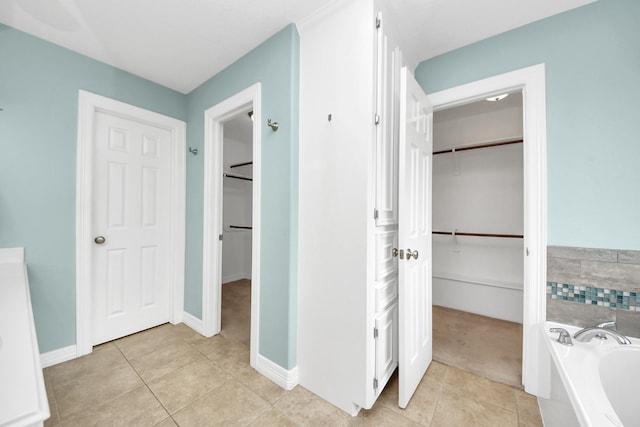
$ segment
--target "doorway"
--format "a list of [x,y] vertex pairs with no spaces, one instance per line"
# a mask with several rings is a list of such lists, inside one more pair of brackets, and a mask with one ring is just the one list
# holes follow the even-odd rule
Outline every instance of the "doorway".
[[241,112],[223,123],[223,195],[222,204],[223,230],[221,272],[222,291],[221,298],[221,336],[250,347],[251,280],[252,188],[253,181],[252,138],[253,110]]
[[[255,368],[258,354],[260,275],[260,217],[261,99],[261,84],[255,84],[205,111],[205,128],[203,252],[203,297],[202,334],[209,337],[221,333],[223,326],[223,282],[240,278],[245,280],[248,275],[250,280],[250,330],[249,337],[250,365]],[[238,142],[229,143],[225,155],[225,133],[234,134],[235,128],[243,128],[244,136],[235,135],[235,139],[251,139],[242,145]],[[238,204],[225,214],[225,205],[229,208],[233,206],[233,201]],[[227,182],[227,196],[225,201],[225,182]],[[238,257],[239,253],[244,253],[240,262]],[[249,197],[247,191],[250,187],[251,192]],[[240,121],[244,121],[244,125],[240,126]]]
[[468,372],[515,387],[522,387],[522,342],[524,263],[523,228],[524,209],[523,136],[523,93],[520,90],[438,111],[434,115],[433,202],[433,296],[434,359]]
[[546,147],[545,66],[540,64],[434,93],[429,95],[436,111],[469,103],[507,92],[522,91],[523,97],[523,139],[527,142],[523,146],[524,190],[523,257],[523,327],[522,382],[526,392],[543,397],[549,395],[543,384],[545,373],[541,371],[547,368],[540,331],[546,318],[545,284],[546,280],[546,232],[547,228]]

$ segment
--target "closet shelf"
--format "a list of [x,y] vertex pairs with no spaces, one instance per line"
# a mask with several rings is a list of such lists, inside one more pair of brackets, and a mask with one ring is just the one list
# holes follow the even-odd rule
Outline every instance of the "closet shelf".
[[523,285],[522,283],[506,281],[494,279],[471,277],[443,272],[438,272],[434,271],[432,277],[435,278],[453,281],[462,282],[498,288],[508,289],[518,291],[523,291]]
[[523,143],[523,138],[518,138],[520,139],[515,139],[511,140],[495,142],[486,143],[473,145],[459,147],[451,149],[442,150],[433,152],[433,155],[448,153],[477,149],[507,145],[519,143]]
[[252,178],[243,176],[241,175],[237,175],[225,173],[222,175],[225,177],[237,179],[241,180],[252,181]]
[[245,162],[233,164],[228,167],[233,168],[249,165],[252,165],[253,163],[253,161],[247,161],[249,162]]
[[484,237],[507,238],[521,238],[525,237],[521,234],[508,234],[486,233],[479,233],[461,232],[455,231],[457,232],[439,231],[432,231],[432,234],[442,235],[461,236]]

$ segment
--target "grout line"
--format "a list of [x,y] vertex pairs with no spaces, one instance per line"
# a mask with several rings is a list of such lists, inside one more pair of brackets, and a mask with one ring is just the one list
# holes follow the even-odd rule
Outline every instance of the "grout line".
[[[439,389],[435,401],[431,415],[431,420],[428,426],[432,426],[434,422],[436,412],[440,403],[440,401],[445,389],[445,385],[448,379],[449,374],[451,367],[447,365],[440,364],[446,368],[443,378],[439,385]],[[433,364],[433,359],[432,362]],[[435,362],[438,363],[440,362]]]
[[[51,393],[52,393],[53,402],[55,407],[55,412],[57,416],[59,423],[58,423],[61,427],[62,425],[62,418],[59,409],[57,401],[57,398],[53,382],[50,378],[49,380]],[[49,408],[50,410],[50,417],[52,416],[51,412],[51,408]],[[45,391],[46,389],[46,379],[45,381]]]

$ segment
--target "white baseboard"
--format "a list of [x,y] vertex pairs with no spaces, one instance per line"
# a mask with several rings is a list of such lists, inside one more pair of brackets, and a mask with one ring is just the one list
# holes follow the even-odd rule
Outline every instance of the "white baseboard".
[[290,370],[287,370],[258,353],[255,369],[262,374],[281,387],[287,390],[293,389],[299,382],[297,366]]
[[197,318],[189,313],[185,311],[183,315],[183,323],[202,335],[204,335],[203,330],[204,332],[203,322],[202,320]]
[[46,368],[60,363],[74,359],[77,357],[77,350],[76,345],[72,345],[66,347],[40,354],[42,368]]
[[221,279],[221,283],[224,284],[244,279],[249,280],[251,279],[251,274],[243,273],[234,273],[236,274],[231,274],[223,276]]

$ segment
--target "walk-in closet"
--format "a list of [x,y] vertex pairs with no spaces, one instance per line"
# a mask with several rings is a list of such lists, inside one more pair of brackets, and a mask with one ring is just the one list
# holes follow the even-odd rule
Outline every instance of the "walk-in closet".
[[252,231],[252,124],[250,112],[244,112],[224,123],[223,156],[224,177],[223,182],[223,228],[222,251],[222,291],[221,334],[232,340],[248,346],[250,342],[250,315],[251,311]]
[[433,359],[488,378],[514,386],[522,385],[523,259],[524,261],[523,226],[524,217],[523,130],[523,105],[521,91],[434,112],[433,193]]

